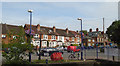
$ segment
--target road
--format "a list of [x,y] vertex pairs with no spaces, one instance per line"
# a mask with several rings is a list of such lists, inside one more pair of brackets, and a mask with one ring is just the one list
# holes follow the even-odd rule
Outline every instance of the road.
[[[96,49],[86,49],[88,50],[83,50],[83,55],[84,53],[83,58],[90,59],[96,59],[97,58],[97,54]],[[113,60],[113,56],[106,55],[106,54],[102,52],[98,52],[98,58],[100,59]],[[63,54],[63,58],[67,60],[68,60],[68,56],[72,53],[68,53],[67,51],[63,51],[64,53]],[[36,52],[35,54],[32,54],[32,60],[37,60],[38,58],[38,56],[36,56]],[[114,57],[115,61],[118,61],[118,57],[116,56]],[[48,59],[46,58],[50,59],[50,57],[40,57],[43,59]],[[78,52],[77,52],[75,54],[77,57]],[[79,52],[79,54],[80,53],[82,52]],[[80,54],[80,55],[81,55],[82,54]],[[81,57],[80,56],[80,58],[81,58]],[[77,59],[77,58],[76,57],[76,59]]]
[[[90,59],[96,59],[97,57],[96,49],[86,49],[88,50],[83,50],[83,54],[84,54],[83,58]],[[99,60],[100,59],[113,60],[113,57],[111,56],[109,56],[102,52],[99,52],[98,55]],[[64,52],[63,55],[63,59],[68,60],[68,56],[72,53],[68,53],[67,51],[62,51]],[[32,56],[32,62],[34,60],[38,60],[38,57],[35,51],[34,54],[32,54],[31,58]],[[50,57],[43,57],[42,55],[41,59],[49,59],[50,61]],[[114,57],[115,61],[118,61],[118,57],[116,56]],[[27,57],[27,56],[23,58],[25,59],[30,59]],[[75,54],[77,57],[78,52],[76,53]],[[79,52],[79,54],[80,53],[82,52]],[[82,54],[80,54],[80,55],[81,55]],[[80,56],[80,58],[81,58],[81,57]],[[77,58],[76,57],[76,59],[77,59]]]

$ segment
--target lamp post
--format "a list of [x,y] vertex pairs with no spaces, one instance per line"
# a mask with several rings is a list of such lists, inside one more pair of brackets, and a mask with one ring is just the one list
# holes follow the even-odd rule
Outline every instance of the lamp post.
[[83,43],[82,38],[83,40],[82,31],[82,20],[83,19],[79,18],[76,20],[80,20],[81,24],[81,60],[83,60]]
[[30,38],[30,44],[29,47],[30,45],[29,57],[29,62],[31,62],[31,30],[32,18],[32,11],[34,10],[28,10],[28,11],[30,14],[30,34],[29,32]]
[[40,54],[41,50],[41,31],[40,33],[40,40],[39,51],[39,55],[38,60],[41,60],[41,52]]
[[96,57],[98,60],[98,43],[97,41],[96,47],[96,51],[97,53]]

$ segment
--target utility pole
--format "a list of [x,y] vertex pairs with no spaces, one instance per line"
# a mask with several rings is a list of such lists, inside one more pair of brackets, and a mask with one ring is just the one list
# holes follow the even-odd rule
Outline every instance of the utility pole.
[[41,60],[41,30],[40,33],[40,40],[39,51],[39,55],[38,60]]
[[103,20],[103,42],[105,47],[105,41],[104,34],[105,36],[104,31],[104,17]]

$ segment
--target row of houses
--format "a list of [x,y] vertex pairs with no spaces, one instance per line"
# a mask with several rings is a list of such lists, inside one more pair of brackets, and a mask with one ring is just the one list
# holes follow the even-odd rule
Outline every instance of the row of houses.
[[[78,31],[74,31],[67,29],[69,28],[63,29],[59,29],[54,26],[53,27],[49,27],[41,26],[39,24],[37,25],[32,25],[32,33],[34,34],[31,42],[33,45],[34,46],[40,46],[40,35],[41,37],[41,45],[42,49],[44,47],[53,47],[64,46],[62,45],[66,46],[70,46],[72,44],[79,44],[77,45],[81,44],[81,33]],[[84,35],[83,40],[83,42],[85,46],[95,46],[96,44],[96,42],[101,43],[101,44],[105,42],[105,41],[102,40],[106,40],[107,43],[108,38],[107,38],[106,34],[105,34],[102,32],[98,30],[98,29],[97,27],[96,31],[92,31],[92,29],[90,29],[90,30],[85,36],[82,32],[83,37]],[[2,42],[6,44],[10,43],[9,42],[9,38],[7,37],[7,33],[11,32],[9,31],[13,29],[17,31],[18,33],[20,30],[19,26],[6,24],[1,24],[2,28],[2,33],[1,38],[2,36]],[[25,33],[29,32],[30,28],[30,25],[29,24],[25,24],[23,28],[24,28]],[[12,38],[16,38],[16,35],[12,35]],[[106,36],[106,37],[103,37],[103,35]],[[27,38],[27,35],[26,36]]]

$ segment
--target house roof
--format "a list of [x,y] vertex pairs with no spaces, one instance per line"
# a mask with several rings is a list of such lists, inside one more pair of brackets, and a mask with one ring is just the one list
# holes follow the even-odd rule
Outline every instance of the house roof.
[[[37,31],[37,25],[32,25],[32,30],[34,30],[35,31],[35,33],[39,33],[39,34],[45,34],[45,35],[60,35],[61,36],[75,37],[75,35],[81,35],[78,33],[74,31],[68,30],[68,35],[65,29],[58,29],[56,28],[56,32],[53,32],[53,28],[50,27],[40,26],[40,31],[39,32]],[[24,28],[25,28],[25,30],[30,29],[30,25],[29,24],[25,24]],[[26,27],[26,28],[25,28]]]
[[20,29],[21,30],[20,26],[12,25],[6,24],[2,24],[2,34],[6,34],[11,31],[16,31],[14,32],[19,33]]

